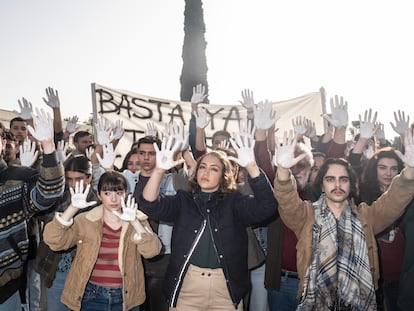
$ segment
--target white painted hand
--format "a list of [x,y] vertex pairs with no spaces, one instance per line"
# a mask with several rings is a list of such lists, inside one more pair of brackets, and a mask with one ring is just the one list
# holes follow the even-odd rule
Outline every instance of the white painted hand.
[[35,163],[38,157],[38,152],[36,149],[36,144],[35,142],[31,142],[28,138],[24,140],[23,144],[19,146],[20,152],[20,158],[21,166],[25,166],[30,167]]
[[122,220],[130,222],[135,220],[137,217],[137,212],[138,206],[136,202],[135,204],[135,200],[131,193],[130,195],[129,193],[126,204],[123,199],[121,200],[122,210],[122,214],[117,211],[114,210],[113,213],[114,214]]
[[54,108],[59,108],[60,106],[60,102],[57,89],[56,92],[53,88],[49,87],[45,89],[47,90],[46,91],[47,99],[43,97],[43,101],[50,107],[53,109]]
[[73,188],[69,188],[71,195],[71,202],[72,206],[79,209],[83,209],[91,206],[96,204],[97,202],[96,201],[92,201],[88,202],[86,201],[89,191],[90,187],[89,183],[85,189],[84,188],[83,180],[79,181],[81,182],[76,182],[75,185],[75,191]]

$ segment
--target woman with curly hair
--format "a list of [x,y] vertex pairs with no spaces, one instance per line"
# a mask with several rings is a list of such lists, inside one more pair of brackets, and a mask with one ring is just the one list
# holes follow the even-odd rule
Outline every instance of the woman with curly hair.
[[[159,196],[160,183],[166,171],[177,164],[172,157],[178,146],[171,140],[164,138],[161,150],[156,147],[157,155],[156,167],[139,200],[140,208],[152,218],[174,223],[172,238],[171,256],[165,279],[164,290],[170,309],[179,311],[194,310],[243,310],[241,301],[249,288],[247,256],[247,240],[246,227],[263,221],[277,213],[277,203],[272,194],[272,186],[264,174],[257,166],[253,152],[254,141],[245,137],[241,138],[237,136],[237,143],[232,140],[232,144],[239,157],[227,156],[224,152],[216,150],[206,153],[198,159],[194,176],[190,183],[190,191],[178,190],[175,196]],[[235,161],[249,173],[248,181],[255,195],[243,195],[238,191],[233,166],[229,160]]]

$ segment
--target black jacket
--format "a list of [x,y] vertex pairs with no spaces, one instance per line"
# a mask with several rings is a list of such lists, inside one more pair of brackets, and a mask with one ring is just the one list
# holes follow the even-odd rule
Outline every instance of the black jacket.
[[144,200],[141,194],[139,201],[140,207],[150,218],[174,223],[172,239],[172,249],[171,256],[165,279],[164,288],[170,306],[175,307],[181,286],[192,255],[199,239],[205,228],[209,217],[214,241],[221,267],[224,273],[230,295],[236,307],[248,290],[247,242],[246,227],[250,225],[260,223],[277,214],[277,202],[274,197],[272,186],[262,172],[258,177],[248,180],[255,196],[244,196],[238,192],[234,192],[224,195],[217,192],[213,193],[208,202],[204,203],[199,192],[193,193],[179,190],[175,196],[160,196],[158,200],[151,202]]

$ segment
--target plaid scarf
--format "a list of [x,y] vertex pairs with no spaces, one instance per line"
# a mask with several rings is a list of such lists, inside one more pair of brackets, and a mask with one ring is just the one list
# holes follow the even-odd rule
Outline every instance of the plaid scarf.
[[315,223],[313,227],[312,245],[314,250],[310,266],[306,273],[304,281],[304,291],[302,300],[297,309],[305,311],[310,310],[377,310],[375,294],[366,243],[366,238],[360,222],[356,215],[352,212],[348,202],[338,220],[338,222],[330,209],[326,204],[325,196],[323,193],[318,201],[313,203],[315,214]]

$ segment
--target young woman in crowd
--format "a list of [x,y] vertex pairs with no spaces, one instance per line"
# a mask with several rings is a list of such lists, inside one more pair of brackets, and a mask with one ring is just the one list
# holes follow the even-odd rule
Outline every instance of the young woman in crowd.
[[145,301],[144,273],[141,259],[141,255],[147,258],[153,257],[160,252],[161,246],[159,239],[151,230],[145,214],[137,210],[137,206],[134,200],[129,197],[126,203],[124,202],[127,189],[127,181],[121,173],[113,171],[104,173],[101,177],[98,184],[98,196],[102,204],[88,212],[74,216],[78,211],[95,203],[86,201],[90,185],[84,190],[82,182],[76,184],[75,190],[70,189],[72,194],[71,205],[62,213],[57,213],[54,219],[46,225],[44,233],[44,240],[53,251],[65,250],[77,245],[77,253],[70,268],[61,299],[63,303],[73,310],[138,310],[140,305]]

